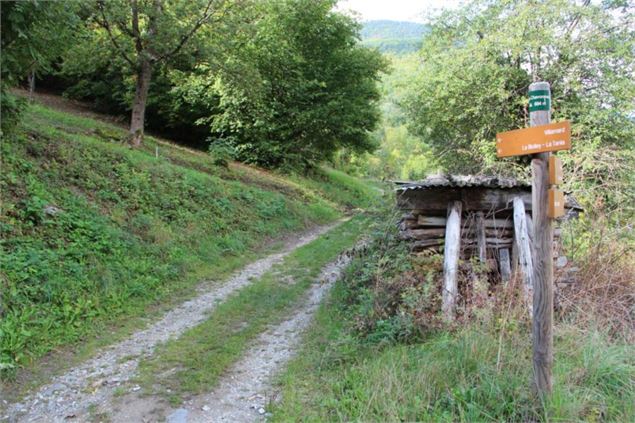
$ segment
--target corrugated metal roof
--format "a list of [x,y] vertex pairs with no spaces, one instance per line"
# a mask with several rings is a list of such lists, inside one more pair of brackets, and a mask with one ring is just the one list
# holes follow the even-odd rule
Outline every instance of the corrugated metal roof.
[[400,191],[404,191],[412,189],[427,189],[442,188],[465,187],[472,187],[495,188],[505,189],[512,188],[531,188],[531,183],[511,178],[506,178],[495,176],[471,175],[432,175],[421,181],[413,181],[413,182],[399,181],[393,182],[398,185],[396,190]]

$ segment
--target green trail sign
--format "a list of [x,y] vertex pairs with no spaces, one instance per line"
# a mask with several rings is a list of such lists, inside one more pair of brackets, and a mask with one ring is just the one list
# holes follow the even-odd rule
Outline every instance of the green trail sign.
[[551,106],[551,102],[550,93],[548,90],[534,90],[529,92],[529,112],[538,111],[545,111],[549,110]]

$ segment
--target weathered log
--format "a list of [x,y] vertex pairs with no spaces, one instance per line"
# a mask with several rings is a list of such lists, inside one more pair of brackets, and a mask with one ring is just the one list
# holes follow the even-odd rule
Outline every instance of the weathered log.
[[402,231],[401,234],[402,238],[407,239],[418,239],[439,238],[443,238],[445,234],[445,228],[436,228],[434,229],[410,229]]
[[433,216],[419,215],[417,221],[418,225],[422,226],[441,227],[445,227],[447,220],[445,217]]
[[508,229],[513,229],[513,221],[510,219],[485,219],[485,227],[488,228],[494,228],[499,229],[503,228]]
[[484,222],[484,216],[482,212],[478,212],[476,216],[476,233],[478,248],[479,259],[481,263],[485,262],[487,258],[486,238],[486,234]]
[[[408,213],[402,218],[402,222],[407,222],[409,228],[430,227],[445,227],[447,221],[446,217],[424,215],[422,214],[413,219],[414,213]],[[511,219],[484,219],[484,225],[486,229],[495,230],[507,229],[512,230],[513,228],[513,223]]]
[[513,238],[513,231],[511,230],[499,229],[486,229],[485,232],[486,236],[492,238]]
[[500,272],[502,281],[506,283],[511,280],[511,269],[510,256],[509,249],[506,248],[499,250],[499,254]]
[[453,320],[455,316],[456,299],[458,294],[457,275],[457,271],[460,248],[461,213],[463,204],[459,201],[452,201],[447,206],[448,213],[445,237],[444,268],[444,285],[442,310],[447,320]]
[[415,220],[402,220],[399,224],[399,230],[401,231],[405,231],[411,229],[416,229],[420,227],[417,223],[417,221]]
[[403,215],[401,219],[403,221],[411,220],[412,221],[416,221],[417,219],[417,215],[412,212],[408,212]]
[[440,246],[444,245],[444,243],[443,239],[431,239],[429,240],[420,240],[416,241],[411,244],[411,249],[417,249],[436,246]]
[[531,303],[532,299],[533,279],[533,265],[531,249],[529,242],[529,235],[527,229],[527,224],[528,220],[525,213],[523,202],[521,199],[514,199],[514,218],[516,241],[519,254],[519,264],[523,278],[523,285],[526,303],[529,305],[529,310],[532,310]]
[[468,187],[470,188],[451,188],[440,190],[406,190],[397,192],[397,203],[398,207],[404,210],[415,210],[423,214],[435,214],[446,210],[448,202],[461,201],[466,210],[489,210],[500,211],[507,210],[511,211],[508,205],[514,197],[520,197],[524,201],[527,210],[531,210],[531,193],[525,189],[519,188],[502,189]]
[[530,213],[526,213],[526,222],[528,237],[531,249],[532,247],[533,249],[534,230],[533,225],[533,221]]
[[513,239],[511,255],[511,267],[512,275],[515,275],[518,270],[519,260],[519,253],[517,237],[515,233],[514,232]]
[[[488,247],[495,246],[493,247],[500,246],[507,246],[511,247],[513,243],[513,238],[489,238],[484,238]],[[467,246],[474,246],[474,248],[478,249],[478,241],[474,239],[465,239],[463,243]]]
[[[500,229],[488,228],[490,229],[485,229],[485,233],[486,237],[495,238],[513,238],[513,231],[509,229]],[[463,228],[462,232],[464,237],[471,237],[478,238],[478,227],[473,225],[467,228]]]

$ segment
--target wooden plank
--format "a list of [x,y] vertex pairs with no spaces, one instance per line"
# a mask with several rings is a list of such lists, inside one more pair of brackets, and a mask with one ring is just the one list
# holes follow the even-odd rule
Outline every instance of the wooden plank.
[[402,210],[417,210],[419,214],[433,215],[445,213],[448,202],[462,201],[464,210],[502,211],[507,210],[511,211],[510,205],[514,197],[521,197],[525,203],[526,210],[531,210],[531,194],[528,190],[520,188],[503,189],[483,188],[446,188],[442,189],[413,190],[397,191],[397,206]]
[[445,237],[444,268],[444,284],[442,310],[444,315],[447,320],[454,320],[455,316],[456,301],[458,293],[457,276],[458,263],[460,251],[460,239],[462,202],[455,201],[448,204],[448,213]]
[[477,212],[476,217],[476,233],[478,248],[479,255],[479,259],[481,263],[485,263],[487,259],[486,237],[484,220],[484,216],[482,212]]
[[516,234],[514,232],[513,239],[514,241],[512,245],[511,258],[511,267],[512,275],[516,274],[518,270],[519,259],[519,255],[518,242],[516,238]]
[[443,227],[445,227],[447,219],[445,217],[433,216],[419,215],[417,222],[419,226]]
[[486,242],[488,246],[498,246],[507,245],[511,246],[513,242],[513,238],[486,238]]
[[405,230],[401,232],[401,236],[405,239],[421,239],[436,238],[440,238],[444,237],[445,233],[445,228],[436,228],[432,229],[411,229]]
[[531,249],[529,241],[529,235],[527,229],[527,221],[523,201],[519,199],[514,199],[514,219],[516,240],[519,257],[519,266],[522,274],[525,299],[528,305],[531,305],[533,281],[533,265]]
[[[533,288],[533,358],[534,384],[537,391],[541,396],[550,394],[552,390],[553,340],[553,260],[552,256],[553,240],[553,221],[548,216],[548,199],[549,177],[548,165],[550,153],[541,153],[533,156],[531,164],[532,172],[532,202],[534,208],[532,212],[534,229],[533,242]],[[544,110],[530,111],[530,126],[536,126],[549,124],[551,119],[550,108]],[[550,85],[546,82],[533,82],[529,88],[529,96],[531,102],[532,92],[545,92],[550,99]]]
[[506,248],[499,250],[499,256],[500,272],[502,281],[506,283],[511,280],[511,269],[510,256],[509,249]]
[[508,229],[513,229],[513,220],[511,219],[486,219],[484,223],[486,228],[490,228],[501,229],[501,228]]
[[513,238],[513,230],[502,230],[490,229],[486,229],[485,232],[486,236],[490,238]]
[[428,240],[419,240],[415,241],[411,244],[411,248],[415,249],[420,248],[422,248],[434,246],[439,246],[444,245],[444,240],[442,239],[430,239]]
[[[485,238],[486,243],[488,247],[491,246],[502,246],[507,245],[511,246],[513,242],[513,238],[491,238],[487,237],[489,238]],[[478,240],[474,239],[467,239],[463,242],[469,246],[474,246],[478,250]]]
[[[509,229],[498,229],[488,228],[483,230],[487,238],[513,238],[513,230]],[[479,232],[477,225],[472,225],[466,228],[463,228],[463,233],[464,237],[477,237]]]

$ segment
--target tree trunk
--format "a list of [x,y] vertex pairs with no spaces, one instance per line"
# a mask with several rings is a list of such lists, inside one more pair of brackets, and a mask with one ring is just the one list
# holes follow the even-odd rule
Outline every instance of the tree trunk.
[[30,72],[28,77],[29,97],[29,101],[32,102],[33,100],[35,88],[35,72],[33,67]]
[[149,86],[152,74],[152,67],[150,61],[142,57],[137,73],[135,96],[133,104],[129,134],[130,138],[130,144],[134,147],[140,146],[143,140],[144,130],[145,112],[148,94]]

